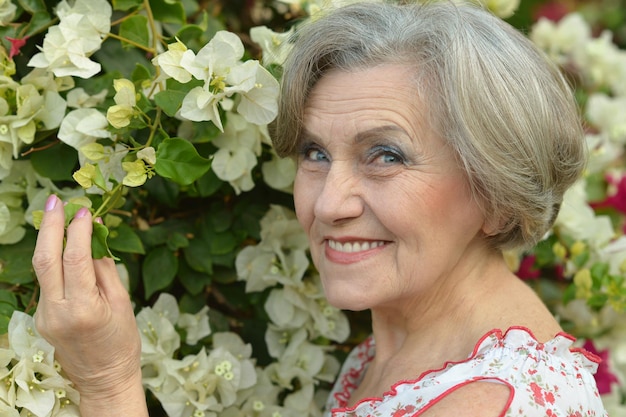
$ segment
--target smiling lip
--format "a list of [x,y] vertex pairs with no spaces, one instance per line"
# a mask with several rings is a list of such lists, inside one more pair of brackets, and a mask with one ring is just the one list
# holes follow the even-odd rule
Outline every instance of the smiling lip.
[[332,239],[327,239],[325,242],[325,255],[332,262],[344,264],[355,263],[371,256],[384,248],[388,242],[382,241],[351,240],[342,242]]

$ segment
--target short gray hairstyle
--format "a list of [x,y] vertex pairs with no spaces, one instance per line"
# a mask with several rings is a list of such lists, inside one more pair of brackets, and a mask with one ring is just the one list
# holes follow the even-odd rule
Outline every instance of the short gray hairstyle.
[[453,150],[466,174],[472,192],[487,218],[497,224],[497,232],[487,238],[494,248],[505,249],[533,246],[550,229],[558,213],[564,192],[578,179],[585,165],[586,149],[579,111],[569,85],[557,67],[519,31],[479,7],[441,2],[431,2],[424,4],[360,3],[340,8],[304,25],[297,33],[294,47],[284,66],[279,113],[273,128],[273,144],[279,156],[295,155],[303,129],[303,114],[309,94],[316,83],[329,70],[353,71],[386,64],[402,64],[414,68],[416,99],[428,104],[428,121]]

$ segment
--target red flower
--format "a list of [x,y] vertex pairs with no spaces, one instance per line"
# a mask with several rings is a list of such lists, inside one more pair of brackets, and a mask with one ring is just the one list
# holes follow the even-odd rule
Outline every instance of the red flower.
[[523,280],[527,280],[536,279],[540,277],[541,271],[535,268],[534,269],[534,265],[536,257],[533,255],[528,255],[521,260],[520,265],[516,274],[519,278]]
[[21,49],[26,43],[27,39],[28,41],[28,36],[26,36],[20,39],[15,39],[7,36],[6,39],[11,43],[11,47],[9,55],[10,60],[11,59],[15,56],[19,54]]
[[403,408],[397,410],[393,413],[391,417],[403,417],[406,415],[415,411],[415,406],[411,405],[408,405]]
[[551,392],[546,392],[544,396],[546,401],[551,404],[554,404],[555,400],[554,394]]
[[530,387],[533,393],[534,400],[537,404],[541,406],[545,406],[545,402],[544,402],[542,390],[540,386],[534,382],[530,383]]
[[594,376],[598,389],[599,394],[611,393],[611,385],[619,382],[615,374],[611,372],[608,364],[609,356],[608,348],[599,352],[591,340],[587,340],[583,346],[584,349],[598,356],[602,359]]
[[534,12],[534,20],[537,20],[541,17],[543,17],[553,21],[559,21],[563,17],[570,12],[569,7],[563,4],[563,2],[557,1],[551,1],[536,8]]

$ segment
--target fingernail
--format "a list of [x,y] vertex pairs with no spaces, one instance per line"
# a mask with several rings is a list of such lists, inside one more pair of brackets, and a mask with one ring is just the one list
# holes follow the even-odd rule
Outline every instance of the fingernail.
[[48,212],[54,209],[57,203],[58,199],[56,196],[56,195],[53,194],[49,196],[45,204],[45,211]]
[[95,220],[95,222],[100,223],[98,224],[103,224],[103,221],[101,217],[97,217]]
[[76,218],[81,218],[86,216],[89,211],[86,207],[82,207],[76,212],[75,217]]

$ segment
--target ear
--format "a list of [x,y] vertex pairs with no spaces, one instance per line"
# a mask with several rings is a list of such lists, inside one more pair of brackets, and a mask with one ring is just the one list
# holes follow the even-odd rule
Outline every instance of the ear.
[[488,217],[486,216],[483,224],[481,230],[485,236],[493,236],[497,234],[501,231],[502,222],[498,219],[494,217]]

